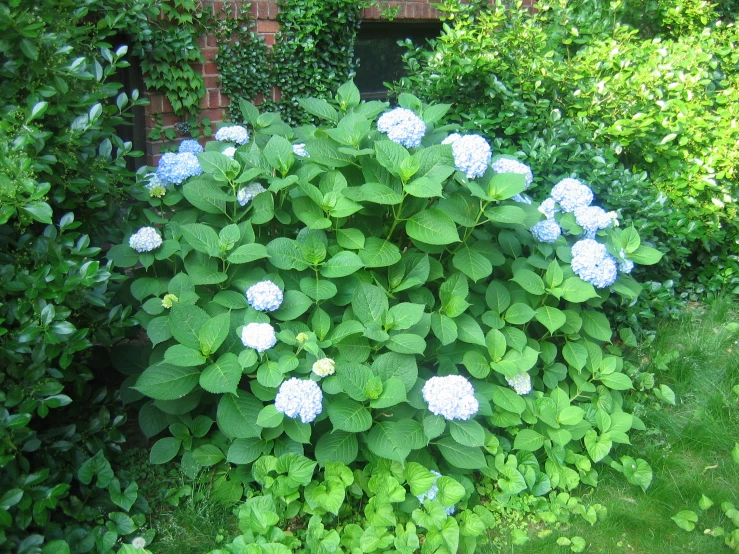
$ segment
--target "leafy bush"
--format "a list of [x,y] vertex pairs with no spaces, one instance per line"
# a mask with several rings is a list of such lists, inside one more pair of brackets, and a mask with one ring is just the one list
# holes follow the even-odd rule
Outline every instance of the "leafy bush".
[[[388,106],[380,102],[360,103],[357,87],[350,82],[339,88],[335,105],[316,99],[301,99],[301,106],[326,124],[294,129],[243,101],[241,108],[254,133],[235,127],[215,134],[235,142],[209,142],[197,156],[202,174],[192,168],[192,154],[178,154],[132,189],[140,203],[138,231],[107,254],[115,265],[133,272],[130,291],[153,348],[138,351],[142,369],[133,389],[149,398],[139,412],[139,424],[150,438],[169,430],[151,449],[152,464],[179,458],[184,472],[194,476],[204,467],[217,499],[237,503],[253,479],[262,491],[239,507],[244,544],[259,542],[294,544],[296,539],[274,527],[295,517],[308,524],[303,539],[309,550],[335,552],[341,544],[370,553],[394,546],[407,553],[419,547],[416,526],[426,528],[423,552],[471,552],[488,519],[468,475],[477,470],[497,484],[496,498],[570,491],[581,483],[597,485],[596,462],[608,460],[614,444],[627,443],[630,428],[644,429],[641,420],[622,410],[622,393],[633,386],[608,320],[598,308],[612,292],[633,301],[641,288],[625,271],[599,291],[575,274],[597,281],[615,263],[656,263],[661,254],[641,244],[635,228],[614,228],[610,215],[587,234],[603,242],[579,240],[574,261],[570,244],[589,224],[579,214],[558,213],[546,221],[565,233],[551,243],[537,242],[528,229],[541,221],[542,212],[519,196],[528,185],[525,175],[493,167],[513,167],[515,161],[492,155],[482,137],[448,138],[449,127],[435,127],[450,105],[424,106],[414,95],[400,95],[401,109],[381,115],[374,130],[372,122]],[[580,249],[585,243],[611,253],[602,265],[583,271]],[[629,481],[647,488],[652,471],[640,460],[637,471],[626,470]],[[364,518],[345,526],[338,518],[364,497]],[[567,202],[568,185],[587,193],[587,186],[569,184],[554,188],[557,202]]]
[[[452,0],[443,5],[455,26],[446,25],[441,36],[426,48],[411,48],[405,58],[410,76],[394,87],[436,102],[456,102],[450,116],[464,120],[466,126],[503,139],[502,145],[515,151],[538,142],[537,152],[567,152],[575,144],[595,155],[567,168],[566,173],[585,179],[596,159],[625,166],[619,173],[641,177],[627,179],[628,185],[612,197],[610,187],[602,187],[603,203],[619,209],[626,195],[644,202],[650,211],[640,210],[639,216],[656,224],[642,237],[667,253],[667,262],[655,277],[659,280],[680,278],[714,288],[737,285],[737,260],[732,247],[738,239],[736,201],[737,130],[733,124],[738,89],[734,45],[738,37],[735,26],[718,23],[708,4],[700,2],[701,15],[693,17],[681,2],[658,2],[669,14],[686,18],[672,36],[642,39],[637,30],[620,23],[631,12],[617,3],[581,2],[551,2],[535,12],[478,2],[464,5]],[[539,179],[549,179],[548,168],[533,157],[528,159]],[[558,179],[565,174],[556,172],[552,178]]]
[[0,147],[0,351],[2,358],[0,405],[0,551],[12,552],[87,552],[97,544],[100,552],[108,552],[119,539],[134,532],[144,523],[142,515],[132,518],[124,512],[146,508],[137,495],[135,483],[114,474],[107,459],[119,451],[125,419],[117,395],[93,384],[93,342],[103,347],[120,338],[131,324],[130,309],[111,305],[120,277],[102,262],[101,245],[121,237],[112,222],[121,215],[119,184],[132,179],[126,168],[126,157],[136,153],[115,134],[131,107],[142,104],[134,91],[129,98],[110,77],[125,65],[126,47],[112,51],[108,40],[116,31],[120,15],[98,13],[90,3],[45,1],[30,3],[14,1],[0,5],[1,90]]

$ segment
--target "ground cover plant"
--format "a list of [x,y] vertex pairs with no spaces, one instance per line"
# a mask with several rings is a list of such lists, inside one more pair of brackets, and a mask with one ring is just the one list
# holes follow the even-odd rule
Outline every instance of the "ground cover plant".
[[[149,458],[154,464],[178,460],[185,474],[207,480],[213,499],[237,505],[241,534],[229,548],[238,551],[374,551],[473,552],[497,516],[480,501],[487,496],[499,504],[533,502],[543,512],[578,510],[589,520],[597,517],[596,507],[585,508],[575,499],[553,509],[546,499],[584,484],[597,486],[599,462],[622,466],[628,483],[647,489],[652,477],[648,463],[614,452],[643,421],[624,408],[623,392],[633,388],[630,368],[599,306],[611,295],[634,301],[641,288],[629,274],[635,263],[656,264],[660,252],[641,244],[634,228],[616,226],[615,216],[594,205],[592,190],[575,179],[563,179],[540,206],[524,195],[531,181],[530,171],[514,159],[498,156],[483,137],[437,125],[450,105],[425,105],[407,93],[393,111],[383,102],[360,102],[357,88],[350,82],[339,88],[334,101],[303,99],[300,105],[325,123],[291,129],[274,113],[260,113],[249,102],[240,105],[248,126],[223,126],[205,147],[187,140],[131,190],[140,201],[129,239],[108,251],[113,264],[133,271],[130,292],[151,346],[137,345],[140,371],[132,371],[125,394],[144,398],[138,421],[148,437],[157,437]],[[473,482],[480,473],[490,481],[487,490]],[[632,343],[634,337],[624,329],[620,340]]]
[[[667,254],[659,268],[641,273],[646,279],[664,284],[660,296],[676,282],[681,290],[736,289],[736,174],[737,148],[735,100],[738,93],[735,54],[737,27],[722,18],[712,3],[674,0],[655,2],[605,2],[557,1],[540,3],[535,11],[484,2],[461,3],[451,0],[440,6],[448,21],[440,37],[426,46],[410,45],[406,61],[409,74],[393,90],[411,92],[430,102],[453,102],[449,116],[499,139],[499,149],[518,155],[533,168],[542,198],[554,182],[568,175],[589,181],[605,207],[619,211],[637,227],[643,239]],[[641,209],[627,209],[639,202]]]

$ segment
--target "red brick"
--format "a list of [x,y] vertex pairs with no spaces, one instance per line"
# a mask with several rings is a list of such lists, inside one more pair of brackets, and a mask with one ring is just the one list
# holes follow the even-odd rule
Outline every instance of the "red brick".
[[281,99],[282,93],[281,95],[281,91],[282,90],[277,87],[273,87],[271,91],[272,101],[277,102]]
[[203,64],[199,63],[193,63],[191,66],[194,71],[199,74],[202,74],[203,68]]
[[147,165],[149,165],[153,167],[157,167],[160,159],[161,159],[162,155],[158,154],[159,155],[151,156],[147,155]]
[[214,122],[223,120],[224,116],[225,110],[221,108],[210,108],[212,109],[203,110],[200,115],[203,117],[208,117]]
[[218,48],[216,47],[207,47],[202,49],[202,54],[207,63],[207,61],[209,61],[213,60],[218,52]]
[[205,109],[210,107],[209,101],[209,97],[206,91],[206,95],[204,97],[200,99],[199,106],[201,109]]
[[264,39],[264,43],[268,46],[270,47],[274,45],[275,43],[275,34],[273,33],[270,33],[261,35]]
[[256,97],[253,101],[253,103],[256,107],[257,106],[261,105],[264,101],[264,96],[262,93],[258,93]]
[[174,110],[168,98],[164,95],[162,96],[163,106],[161,112],[164,113],[170,113],[174,112]]
[[221,107],[221,102],[220,93],[218,89],[212,89],[208,91],[208,96],[209,100],[208,103],[208,107],[212,108],[216,108]]
[[221,93],[220,96],[220,105],[225,108],[229,106],[230,106],[230,98],[227,96]]
[[279,24],[277,21],[269,20],[261,20],[257,22],[257,32],[261,34],[262,33],[276,33],[279,29]]
[[153,94],[147,93],[146,96],[149,100],[150,103],[147,109],[147,113],[161,113],[163,110],[163,99],[161,95],[157,94]]
[[204,75],[213,75],[217,76],[219,74],[218,71],[217,65],[213,62],[209,62],[205,64],[204,69]]
[[209,89],[218,87],[220,83],[219,82],[219,77],[214,75],[209,75],[211,76],[204,76],[203,78],[206,89]]
[[162,117],[162,123],[164,127],[171,126],[182,121],[183,119],[182,117],[173,113],[165,113]]
[[206,46],[213,47],[217,47],[218,45],[217,38],[212,34],[206,36]]

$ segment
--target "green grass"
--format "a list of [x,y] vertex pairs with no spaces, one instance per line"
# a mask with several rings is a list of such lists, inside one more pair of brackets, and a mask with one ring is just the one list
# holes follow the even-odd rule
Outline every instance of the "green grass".
[[[617,454],[644,458],[654,469],[653,483],[646,493],[627,483],[621,475],[609,468],[602,469],[599,487],[582,498],[588,503],[600,503],[608,509],[608,516],[593,526],[578,518],[545,538],[536,538],[536,530],[532,530],[532,539],[523,546],[510,545],[499,551],[515,554],[566,553],[570,548],[555,544],[559,536],[582,536],[587,542],[586,552],[593,554],[629,553],[704,554],[731,552],[721,539],[704,534],[704,530],[722,526],[729,532],[734,527],[723,515],[719,506],[725,500],[739,505],[739,465],[732,460],[731,451],[739,438],[737,398],[731,387],[739,384],[739,316],[729,300],[723,299],[685,314],[681,321],[659,327],[655,342],[642,352],[643,370],[654,372],[658,383],[668,384],[677,394],[677,407],[649,403],[642,417],[649,430],[634,437],[632,447],[621,447]],[[700,518],[693,532],[682,531],[670,518],[681,510],[693,510]],[[714,506],[704,512],[697,505],[703,493],[714,501]]]

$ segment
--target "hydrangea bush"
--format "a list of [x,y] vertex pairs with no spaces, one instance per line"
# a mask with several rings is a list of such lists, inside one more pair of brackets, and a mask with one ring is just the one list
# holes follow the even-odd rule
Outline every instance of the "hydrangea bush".
[[[435,126],[450,106],[425,106],[412,95],[401,94],[395,111],[379,101],[360,103],[358,90],[350,82],[339,90],[336,103],[306,98],[302,107],[326,122],[322,127],[289,128],[276,114],[259,114],[252,105],[241,103],[250,131],[222,129],[197,157],[200,171],[192,170],[189,158],[167,170],[175,176],[191,173],[181,184],[172,179],[162,198],[151,194],[143,177],[133,193],[143,202],[141,230],[108,254],[116,266],[134,268],[131,292],[152,347],[147,366],[136,379],[134,389],[148,398],[138,417],[147,436],[163,435],[152,448],[151,461],[160,464],[179,456],[184,470],[192,476],[205,466],[220,499],[240,502],[246,484],[256,480],[265,495],[248,499],[239,510],[246,544],[260,534],[287,545],[292,540],[274,529],[280,517],[311,516],[305,540],[339,547],[339,536],[323,526],[343,526],[341,543],[348,550],[412,552],[418,546],[417,525],[426,536],[422,552],[472,552],[487,519],[469,475],[477,471],[496,482],[499,498],[570,491],[581,483],[597,485],[597,463],[607,462],[624,472],[629,481],[647,487],[648,465],[639,459],[639,473],[612,454],[614,444],[629,443],[629,430],[645,428],[639,418],[623,410],[622,391],[633,388],[611,328],[598,306],[612,293],[633,301],[640,286],[615,264],[656,263],[660,253],[641,244],[637,233],[609,216],[607,226],[574,213],[594,201],[588,185],[566,178],[543,208],[523,194],[531,180],[527,166],[496,154],[483,136],[468,134],[445,140],[455,128]],[[341,523],[338,516],[365,495],[363,525]],[[223,152],[237,146],[232,158]]]

